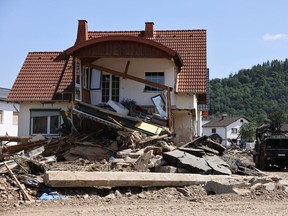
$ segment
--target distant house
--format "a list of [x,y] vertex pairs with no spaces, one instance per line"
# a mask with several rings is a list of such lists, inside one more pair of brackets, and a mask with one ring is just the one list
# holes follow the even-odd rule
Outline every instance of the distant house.
[[19,104],[17,103],[7,103],[6,99],[10,91],[10,89],[2,88],[0,88],[0,136],[8,135],[11,136],[17,136],[18,134],[18,122],[19,108]]
[[230,142],[228,141],[230,140],[234,142],[237,142],[237,138],[239,137],[240,128],[241,128],[243,124],[250,122],[247,118],[243,117],[229,117],[223,113],[222,117],[218,118],[214,118],[210,121],[202,126],[203,130],[203,135],[210,136],[214,136],[216,137],[217,135],[222,138],[222,144],[225,146],[229,146]]
[[117,103],[127,99],[134,101],[141,107],[151,107],[156,108],[161,118],[165,120],[164,125],[176,134],[175,138],[176,142],[186,142],[200,135],[201,121],[202,110],[198,106],[207,104],[207,87],[208,79],[206,59],[206,30],[155,30],[153,21],[145,23],[145,30],[137,31],[88,31],[88,23],[84,20],[79,20],[76,40],[74,45],[62,52],[29,52],[8,97],[9,102],[20,102],[21,110],[19,121],[19,135],[32,135],[40,133],[47,136],[58,136],[57,128],[64,122],[60,114],[60,110],[74,109],[78,104],[86,104],[90,106],[103,106],[111,100]]

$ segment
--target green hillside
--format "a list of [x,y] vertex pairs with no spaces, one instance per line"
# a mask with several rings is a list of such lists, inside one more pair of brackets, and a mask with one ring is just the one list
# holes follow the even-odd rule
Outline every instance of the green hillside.
[[284,61],[274,60],[270,62],[268,61],[261,65],[259,64],[254,66],[250,69],[240,70],[237,74],[231,75],[227,78],[221,79],[212,79],[210,82],[210,115],[220,116],[222,113],[226,113],[232,116],[244,115],[250,119],[260,124],[268,120],[270,116],[276,113],[281,113],[285,122],[287,122],[288,112],[288,58]]

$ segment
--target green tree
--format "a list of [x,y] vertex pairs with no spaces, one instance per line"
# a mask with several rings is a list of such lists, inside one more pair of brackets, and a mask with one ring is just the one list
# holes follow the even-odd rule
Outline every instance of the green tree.
[[250,123],[245,123],[240,129],[240,136],[242,140],[249,142],[251,142],[255,140],[257,124],[256,122],[248,122]]

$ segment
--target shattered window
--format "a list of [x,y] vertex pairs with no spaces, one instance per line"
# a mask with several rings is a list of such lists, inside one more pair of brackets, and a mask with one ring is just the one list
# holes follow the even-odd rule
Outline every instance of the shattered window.
[[[145,80],[146,80],[159,84],[164,85],[164,72],[145,72]],[[148,85],[145,85],[145,87],[144,91],[162,91],[162,89],[152,86]]]
[[58,110],[30,110],[31,122],[31,134],[37,134],[52,135],[56,135],[58,134],[58,130],[60,127],[60,111]]

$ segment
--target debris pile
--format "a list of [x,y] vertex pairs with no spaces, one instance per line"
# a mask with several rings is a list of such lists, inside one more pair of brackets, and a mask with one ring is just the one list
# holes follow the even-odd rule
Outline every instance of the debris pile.
[[[241,161],[237,156],[240,150],[227,149],[217,142],[205,136],[199,137],[184,145],[178,146],[173,142],[174,135],[166,128],[127,116],[124,117],[114,112],[82,105],[76,110],[71,110],[72,116],[62,112],[64,123],[61,137],[47,139],[40,135],[26,138],[2,136],[0,140],[7,143],[0,147],[0,174],[2,175],[0,185],[1,201],[8,202],[10,195],[19,191],[18,198],[22,200],[30,200],[36,197],[44,199],[55,199],[60,197],[56,192],[50,191],[49,187],[88,187],[88,181],[91,187],[97,186],[128,187],[134,186],[138,187],[145,186],[181,186],[197,184],[204,184],[213,180],[218,181],[227,178],[231,181],[236,181],[230,174],[239,174],[245,176],[262,176],[261,172],[252,165]],[[18,145],[10,145],[10,142],[18,142]],[[69,183],[69,178],[74,179]]]

